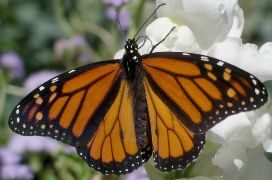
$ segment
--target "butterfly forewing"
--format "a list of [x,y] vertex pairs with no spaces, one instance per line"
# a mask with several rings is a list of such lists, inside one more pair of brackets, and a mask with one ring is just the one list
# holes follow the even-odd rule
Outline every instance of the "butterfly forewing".
[[253,110],[263,105],[267,100],[268,96],[265,88],[261,82],[254,76],[240,69],[225,62],[209,57],[194,54],[167,52],[162,52],[160,53],[154,53],[143,56],[142,66],[146,73],[147,80],[155,93],[165,102],[170,110],[186,125],[188,129],[194,132],[199,133],[205,132],[216,124],[230,115],[245,111]]
[[[100,120],[98,117],[103,116],[107,108],[111,103],[112,99],[115,97],[116,91],[120,86],[121,72],[119,61],[109,61],[105,63],[99,63],[85,66],[65,73],[46,82],[32,92],[18,104],[11,114],[9,121],[10,128],[17,133],[24,135],[33,135],[50,136],[71,145],[76,145],[85,144],[96,129],[96,127]],[[87,126],[91,122],[92,126]]]

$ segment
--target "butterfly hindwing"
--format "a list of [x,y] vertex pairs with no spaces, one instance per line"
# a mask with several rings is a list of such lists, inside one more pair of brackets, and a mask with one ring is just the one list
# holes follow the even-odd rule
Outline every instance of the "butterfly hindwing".
[[128,173],[142,165],[142,164],[148,160],[151,154],[151,147],[141,148],[138,147],[134,120],[133,119],[133,99],[128,82],[126,80],[122,80],[121,85],[118,91],[117,95],[94,134],[90,140],[86,145],[77,148],[78,154],[92,167],[96,170],[101,172],[104,174],[124,174]]
[[146,79],[144,80],[145,92],[148,106],[149,118],[151,129],[152,140],[154,161],[155,167],[162,171],[169,171],[176,170],[184,168],[196,158],[197,158],[199,154],[202,149],[205,142],[205,134],[196,134],[189,130],[182,122],[167,106],[155,93],[151,87],[148,81]]
[[155,92],[187,127],[192,131],[198,133],[206,132],[210,128],[220,121],[226,118],[227,116],[238,113],[242,111],[247,111],[256,109],[263,105],[267,100],[268,96],[265,88],[261,82],[254,76],[240,69],[225,62],[209,57],[194,54],[171,52],[161,52],[159,53],[148,54],[143,56],[142,65],[143,69],[145,70],[147,79]]
[[[62,74],[46,82],[32,92],[21,101],[12,112],[9,121],[9,125],[12,130],[22,135],[32,135],[49,136],[69,144],[77,146],[75,145],[85,144],[90,136],[97,127],[101,118],[97,118],[103,115],[107,109],[116,93],[116,89],[120,87],[121,71],[119,61],[115,60],[88,65],[82,67]],[[88,126],[91,121],[92,126]]]

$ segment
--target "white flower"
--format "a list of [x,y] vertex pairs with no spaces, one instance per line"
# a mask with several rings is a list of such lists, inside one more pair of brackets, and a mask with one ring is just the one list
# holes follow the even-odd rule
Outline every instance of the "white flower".
[[242,40],[239,38],[228,37],[224,41],[217,43],[214,44],[210,49],[208,53],[208,55],[216,58],[221,59],[227,62],[235,65],[240,68],[245,70],[256,76],[261,80],[263,81],[272,79],[272,70],[271,72],[272,62],[271,57],[270,55],[270,60],[267,59],[270,52],[271,55],[272,53],[272,46],[267,45],[271,43],[264,44],[258,51],[258,47],[254,44],[242,44]]
[[272,61],[272,42],[267,42],[269,43],[266,43],[261,47],[259,51],[261,55],[265,60]]
[[[265,158],[264,154],[264,150],[261,145],[263,141],[267,141],[267,132],[271,131],[272,119],[268,113],[264,113],[259,111],[260,112],[242,113],[228,118],[211,129],[208,135],[209,139],[216,143],[221,144],[221,145],[212,160],[213,164],[218,166],[224,170],[223,174],[225,179],[236,179],[247,175],[249,167],[257,161],[261,164],[261,163],[268,164],[268,166],[272,168],[272,164],[269,165],[269,161]],[[271,172],[267,171],[262,174],[262,178],[259,179],[264,179],[270,176]],[[251,152],[255,152],[254,155],[258,155],[255,157],[251,157]],[[258,149],[258,154],[256,154],[256,149]],[[254,161],[251,159],[254,158]]]
[[[268,80],[272,80],[272,42],[265,43],[260,49],[254,44],[243,44],[240,36],[242,32],[244,24],[244,19],[243,12],[236,0],[156,0],[157,4],[166,3],[166,6],[161,7],[158,12],[158,18],[146,28],[146,33],[154,45],[163,39],[173,26],[177,27],[154,51],[183,51],[208,55],[222,60],[239,67],[253,74],[263,81]],[[217,125],[209,131],[207,136],[209,144],[215,145],[208,145],[193,168],[190,174],[197,177],[188,179],[196,180],[221,179],[261,179],[265,180],[272,177],[272,163],[264,156],[264,151],[272,152],[272,119],[265,106],[259,110],[247,113],[242,113],[231,116]],[[151,48],[151,44],[148,40],[140,50],[141,54],[149,53]],[[121,51],[115,56],[120,58],[123,51]],[[206,149],[210,153],[205,153]]]
[[[166,6],[161,8],[157,15],[160,17],[168,17],[178,24],[182,24],[188,26],[193,32],[196,38],[200,45],[203,49],[207,49],[215,42],[220,41],[225,39],[230,32],[231,28],[235,24],[240,31],[234,33],[241,33],[243,22],[238,21],[243,17],[242,12],[236,0],[193,0],[157,0],[157,5],[165,2]],[[231,31],[233,33],[235,31]]]
[[[161,18],[157,19],[146,28],[146,35],[151,39],[153,44],[155,44],[161,41],[163,36],[164,38],[175,25],[176,27],[174,30],[164,42],[155,49],[155,52],[164,51],[182,51],[187,52],[189,51],[193,53],[201,53],[201,50],[195,38],[193,33],[188,27],[183,25],[179,26],[178,25],[173,23],[170,19],[166,18]],[[149,52],[144,52],[145,48],[143,48],[139,51],[143,53],[147,53]],[[150,44],[145,44],[148,45],[143,47],[150,47]],[[154,31],[155,29],[160,30],[158,31]]]

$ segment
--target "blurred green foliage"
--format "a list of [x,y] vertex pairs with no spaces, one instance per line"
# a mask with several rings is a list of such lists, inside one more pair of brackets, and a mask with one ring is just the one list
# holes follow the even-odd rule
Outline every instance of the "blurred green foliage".
[[48,1],[35,1],[27,0],[25,1],[13,0],[11,1],[1,1],[0,6],[0,31],[1,37],[0,50],[1,52],[10,51],[14,51],[21,55],[25,61],[26,69],[29,73],[36,70],[48,65],[53,60],[51,47],[56,39],[62,37],[62,32],[60,27],[54,17],[54,12]]
[[244,12],[245,18],[245,25],[244,30],[242,36],[244,43],[252,43],[256,44],[260,46],[266,42],[272,42],[272,4],[271,0],[239,0],[239,3]]

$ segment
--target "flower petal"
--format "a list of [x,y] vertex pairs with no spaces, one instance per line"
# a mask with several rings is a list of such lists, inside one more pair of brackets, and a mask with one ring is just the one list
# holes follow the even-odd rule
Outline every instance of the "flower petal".
[[259,50],[260,54],[264,59],[272,61],[272,42],[268,42],[264,44],[263,44]]
[[156,0],[157,5],[165,2],[167,5],[161,8],[158,12],[158,17],[169,17],[175,22],[179,24],[187,25],[194,33],[196,38],[200,45],[204,49],[208,49],[214,42],[224,40],[233,26],[234,17],[236,12],[235,10],[238,5],[237,0],[208,0],[210,1],[196,0],[193,1],[189,0]]
[[[272,50],[270,50],[269,46],[271,45],[267,44],[260,49],[260,53],[259,52],[258,47],[254,44],[242,44],[242,42],[240,38],[230,37],[228,37],[225,41],[217,43],[214,44],[210,49],[208,53],[208,55],[222,60],[232,64],[256,76],[261,80],[263,81],[272,79],[272,70],[271,72],[272,65],[272,61],[268,61],[262,56],[268,57],[270,52],[272,55]],[[260,54],[261,53],[263,53],[263,56]]]
[[245,22],[243,10],[238,6],[240,5],[236,5],[234,9],[234,15],[233,24],[231,29],[228,35],[228,37],[233,37],[240,38],[244,28],[244,24]]
[[241,47],[241,51],[239,54],[239,64],[237,64],[237,66],[255,75],[261,80],[263,81],[272,79],[272,70],[271,72],[272,65],[272,61],[268,61],[261,57],[258,48],[255,44],[246,44]]
[[262,146],[258,146],[257,148],[251,149],[247,151],[247,153],[248,161],[246,170],[240,175],[239,180],[266,180],[271,179],[272,175],[272,170],[271,172],[272,167],[272,163],[262,154],[264,154]]
[[228,37],[225,41],[221,42],[215,43],[208,52],[208,54],[209,56],[217,58],[229,63],[234,64],[234,65],[238,63],[238,57],[240,50],[241,45],[242,47],[242,40],[239,38],[232,37]]
[[208,135],[209,139],[216,143],[224,144],[229,142],[239,140],[243,140],[247,139],[249,135],[250,125],[251,125],[245,113],[239,113],[239,114],[231,116],[226,119],[215,126],[209,131]]
[[178,26],[172,22],[169,18],[158,18],[149,25],[146,29],[146,34],[152,42],[153,43],[151,45],[150,41],[146,41],[145,45],[140,49],[140,53],[144,54],[149,53],[152,46],[161,41],[170,31],[173,27],[176,27],[161,44],[157,47],[156,48],[154,52],[167,51],[180,51],[194,53],[200,53],[201,51],[199,46],[191,30],[186,26]]
[[213,164],[214,164],[222,168],[223,170],[224,179],[235,179],[241,175],[246,168],[247,161],[246,150],[245,146],[240,142],[236,141],[221,147],[217,152],[215,156],[212,160]]

